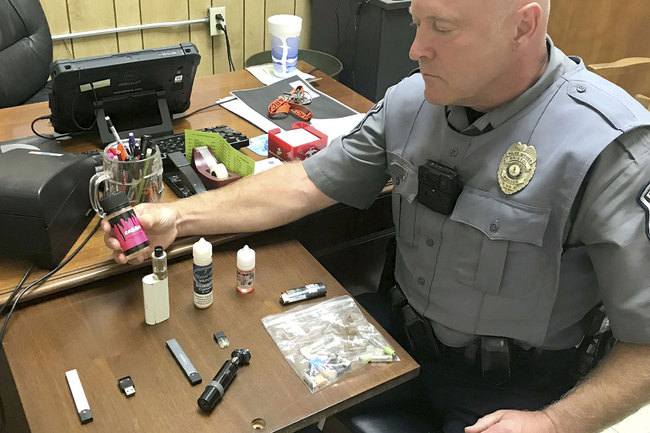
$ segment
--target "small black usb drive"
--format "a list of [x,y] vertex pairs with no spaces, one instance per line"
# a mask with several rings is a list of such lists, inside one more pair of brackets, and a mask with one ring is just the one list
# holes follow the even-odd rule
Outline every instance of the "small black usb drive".
[[127,398],[132,396],[135,395],[135,391],[134,384],[130,376],[126,376],[124,377],[119,379],[118,382],[118,386],[123,393],[125,394]]

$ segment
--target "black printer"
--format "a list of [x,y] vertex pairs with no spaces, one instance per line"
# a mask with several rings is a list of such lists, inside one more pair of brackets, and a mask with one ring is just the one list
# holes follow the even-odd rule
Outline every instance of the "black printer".
[[58,265],[86,227],[93,214],[90,206],[88,188],[90,178],[95,172],[95,160],[87,155],[66,153],[53,141],[23,139],[0,143],[0,256],[28,258],[40,267],[51,269]]

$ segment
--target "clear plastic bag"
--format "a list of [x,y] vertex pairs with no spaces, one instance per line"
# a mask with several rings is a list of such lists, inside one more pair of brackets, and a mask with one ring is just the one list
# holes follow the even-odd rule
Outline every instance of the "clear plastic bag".
[[374,326],[363,315],[351,297],[341,296],[322,302],[296,307],[283,313],[267,316],[262,321],[267,330],[295,372],[308,387],[312,393],[339,380],[346,372],[355,370],[370,362],[394,362],[399,360],[394,350]]

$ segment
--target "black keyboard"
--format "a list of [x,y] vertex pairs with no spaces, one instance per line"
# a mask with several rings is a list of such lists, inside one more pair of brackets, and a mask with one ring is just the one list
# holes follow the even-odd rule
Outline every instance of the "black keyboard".
[[[172,135],[155,137],[150,140],[159,147],[164,164],[167,153],[178,152],[185,152],[185,137],[184,133],[180,133]],[[249,145],[249,139],[245,135],[224,125],[217,126],[201,129],[201,131],[218,133],[234,148],[238,150]]]

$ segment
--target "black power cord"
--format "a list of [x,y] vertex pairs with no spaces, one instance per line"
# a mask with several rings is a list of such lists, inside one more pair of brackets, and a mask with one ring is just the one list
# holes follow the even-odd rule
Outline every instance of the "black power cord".
[[[1,330],[0,331],[0,345],[1,345],[4,337],[11,317],[16,307],[23,295],[24,295],[31,289],[39,285],[67,264],[87,243],[90,239],[97,231],[101,225],[101,218],[96,225],[80,245],[67,257],[58,265],[48,273],[26,286],[16,297],[5,319]],[[7,301],[0,310],[0,316],[4,312],[5,308],[9,304],[11,300],[19,290],[33,268],[33,264],[26,272],[18,285],[14,290]]]
[[[101,218],[97,224],[77,249],[73,252],[56,267],[45,275],[31,283],[20,292],[17,297],[16,295],[30,274],[34,266],[34,263],[27,269],[20,281],[7,300],[0,308],[0,318],[6,309],[11,302],[13,298],[16,297],[10,310],[7,315],[3,324],[2,330],[0,332],[0,351],[8,324],[14,310],[23,295],[32,288],[37,286],[59,270],[69,262],[73,258],[98,230],[101,225]],[[6,424],[5,408],[0,395],[0,432],[4,431]]]
[[41,138],[46,139],[50,139],[59,140],[57,139],[71,138],[72,134],[60,134],[62,135],[46,134],[46,135],[38,133],[35,129],[35,123],[41,120],[51,119],[51,115],[45,115],[37,118],[32,121],[31,125],[31,129],[34,134],[35,135]]
[[234,72],[236,69],[234,63],[232,59],[231,48],[227,31],[227,27],[225,24],[225,20],[221,14],[217,14],[216,17],[217,22],[216,27],[217,30],[223,31],[225,36],[228,62],[229,70]]
[[359,29],[361,21],[361,13],[364,6],[366,6],[369,0],[358,0],[354,15],[354,42],[352,54],[351,68],[352,80],[352,89],[356,88],[356,78],[355,69],[357,61],[357,51],[359,35]]
[[201,111],[211,108],[215,106],[221,105],[217,102],[200,108],[186,114],[187,113],[180,114],[176,116],[172,116],[172,120],[176,121],[177,120],[183,119],[191,116]]
[[34,267],[34,264],[31,264],[29,268],[27,269],[22,278],[16,287],[12,292],[9,297],[4,304],[0,308],[0,318],[4,313],[6,309],[6,308],[11,302],[22,286],[30,274]]
[[[0,318],[4,312],[6,308],[18,292],[24,283],[34,267],[33,263],[25,272],[22,278],[5,303],[0,308]],[[0,432],[3,432],[6,425],[6,420],[5,409],[0,395]],[[1,339],[0,342],[0,350],[2,350],[1,347]]]

